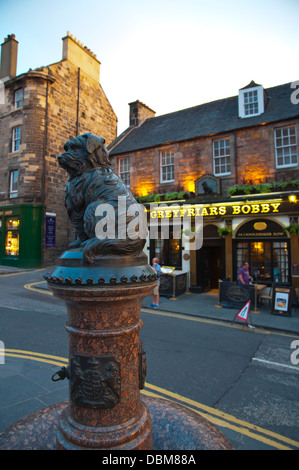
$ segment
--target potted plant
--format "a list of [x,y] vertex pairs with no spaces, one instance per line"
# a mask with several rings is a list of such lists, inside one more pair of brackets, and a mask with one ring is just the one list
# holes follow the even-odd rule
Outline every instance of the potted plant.
[[220,236],[223,237],[228,236],[226,235],[232,234],[232,230],[226,227],[218,227],[218,229],[217,229]]
[[292,224],[288,226],[283,228],[283,230],[288,232],[291,236],[297,235],[298,237],[299,233],[299,224]]

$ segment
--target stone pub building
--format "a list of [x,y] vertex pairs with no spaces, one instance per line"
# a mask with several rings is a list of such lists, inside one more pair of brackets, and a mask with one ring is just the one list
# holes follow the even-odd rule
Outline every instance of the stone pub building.
[[[299,162],[298,149],[299,115],[299,83],[289,83],[266,89],[261,85],[252,81],[234,96],[164,115],[155,117],[155,112],[139,101],[130,104],[130,127],[110,145],[110,157],[115,169],[138,198],[147,207],[149,226],[156,219],[160,225],[168,219],[170,237],[149,237],[147,245],[149,260],[154,256],[158,256],[162,265],[174,267],[177,273],[188,273],[190,290],[199,291],[217,288],[219,279],[237,280],[238,270],[245,260],[249,260],[251,273],[256,281],[268,285],[276,282],[288,286],[299,287],[299,246],[298,242],[299,190]],[[201,215],[203,220],[203,243],[201,249],[190,249],[183,234],[196,230],[196,215]],[[181,225],[181,237],[177,236],[177,220],[185,214],[190,214],[189,221],[186,226]]]

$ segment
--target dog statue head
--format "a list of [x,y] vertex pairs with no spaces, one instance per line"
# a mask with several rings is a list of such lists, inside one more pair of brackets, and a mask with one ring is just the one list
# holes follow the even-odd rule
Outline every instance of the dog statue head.
[[91,133],[86,133],[66,142],[64,146],[65,152],[57,157],[60,166],[67,171],[71,178],[81,175],[84,171],[88,171],[90,169],[102,167],[103,168],[110,168],[109,153],[105,146],[105,139],[97,136]]

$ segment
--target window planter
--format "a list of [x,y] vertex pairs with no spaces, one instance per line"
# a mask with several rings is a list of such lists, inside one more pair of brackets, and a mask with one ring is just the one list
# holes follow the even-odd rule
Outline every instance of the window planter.
[[265,194],[271,192],[275,192],[290,191],[299,190],[299,180],[295,180],[291,181],[287,181],[268,183],[263,183],[256,185],[241,185],[243,186],[236,185],[232,187],[228,188],[228,195],[231,196],[237,195],[256,194]]

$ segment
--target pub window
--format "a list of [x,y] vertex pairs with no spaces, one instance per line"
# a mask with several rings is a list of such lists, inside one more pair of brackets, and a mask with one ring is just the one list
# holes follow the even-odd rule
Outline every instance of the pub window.
[[11,217],[6,220],[6,229],[5,252],[5,256],[18,257],[19,255],[19,229],[20,219],[17,217]]
[[19,89],[15,92],[14,99],[15,97],[14,102],[15,109],[18,109],[22,107],[23,103],[23,89]]
[[276,163],[276,167],[279,168],[297,166],[298,164],[298,157],[296,135],[296,130],[294,126],[289,126],[291,127],[286,127],[275,130],[275,141]]
[[250,265],[250,273],[254,281],[267,284],[274,283],[289,284],[290,280],[289,245],[287,241],[253,240],[255,241],[241,242],[237,242],[235,255],[236,257],[236,267],[235,265],[236,280],[239,268],[243,266],[244,262],[248,261]]
[[12,152],[16,152],[19,151],[20,146],[21,132],[21,128],[19,127],[15,127],[14,129],[13,127],[12,142]]
[[119,160],[119,175],[122,180],[127,187],[130,187],[130,160],[127,156],[127,158],[123,158]]
[[161,238],[157,239],[150,239],[150,262],[155,257],[159,258],[159,264],[162,265],[175,267],[177,269],[182,269],[182,248],[181,239],[173,238],[173,231],[170,227],[169,234],[169,238],[165,239]]
[[173,182],[174,180],[174,153],[172,148],[168,149],[166,149],[160,152],[160,165],[161,183],[169,182]]
[[286,242],[274,242],[273,245],[274,267],[273,270],[274,281],[280,283],[288,283],[289,262],[288,251],[288,246]]
[[10,198],[13,198],[18,196],[18,170],[12,170],[11,172],[10,170],[10,175],[9,190]]
[[220,139],[222,140],[217,140],[213,142],[213,152],[214,172],[215,176],[231,175],[231,165],[230,144],[229,139]]

